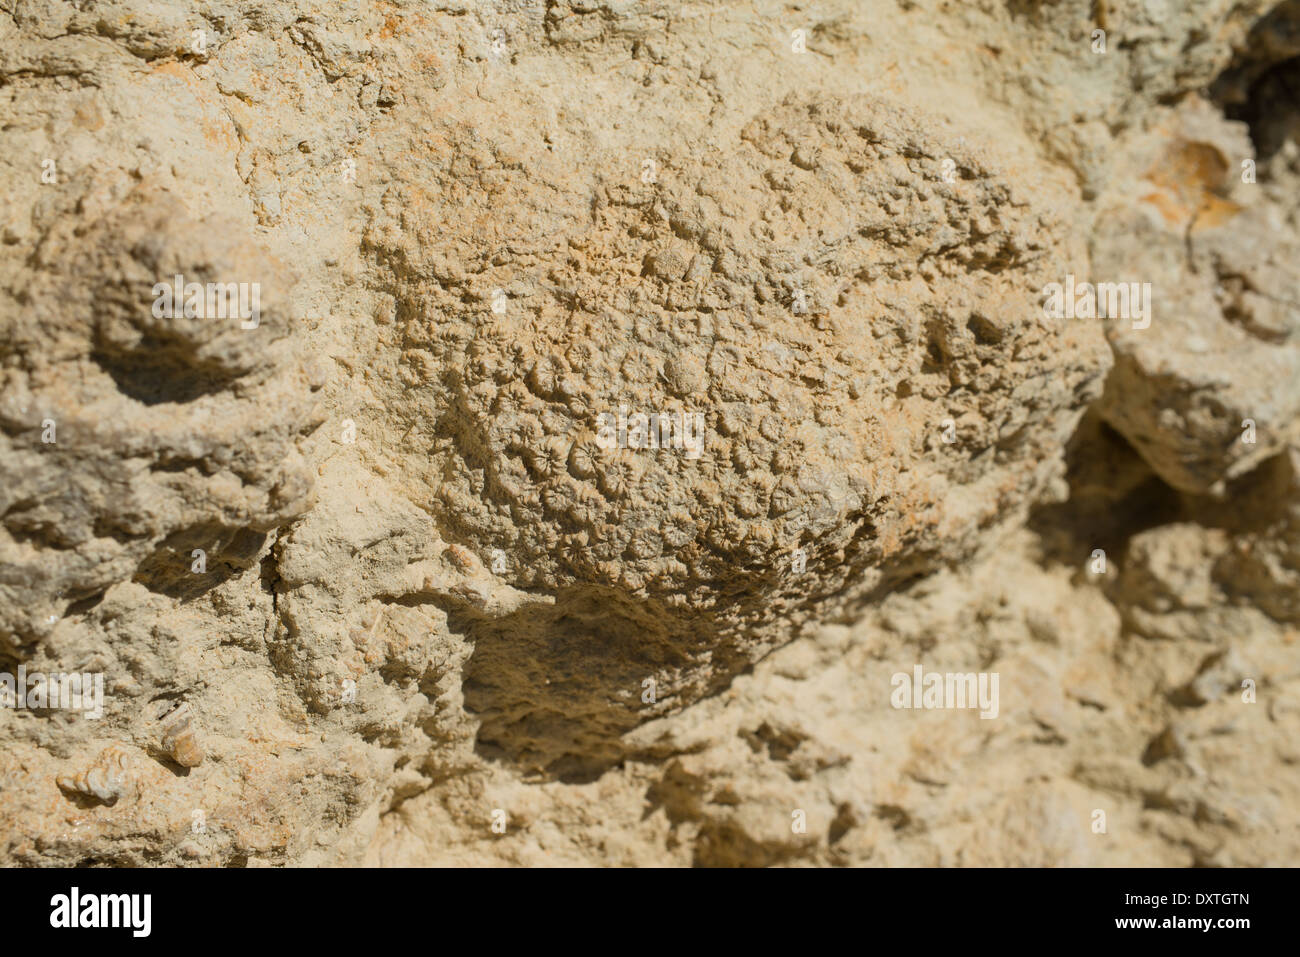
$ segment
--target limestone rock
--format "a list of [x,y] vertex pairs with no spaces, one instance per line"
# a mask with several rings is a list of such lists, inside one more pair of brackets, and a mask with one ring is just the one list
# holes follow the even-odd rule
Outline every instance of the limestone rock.
[[[1290,863],[1300,794],[1295,671],[1297,274],[1300,123],[1291,105],[1294,2],[1208,0],[1179,4],[869,2],[587,2],[116,0],[0,6],[0,675],[102,677],[102,701],[0,700],[0,864],[57,865],[1123,866]],[[1042,289],[1067,277],[1152,282],[1152,323],[1045,316]],[[1000,679],[995,718],[961,707],[896,707],[891,690],[916,670]]]

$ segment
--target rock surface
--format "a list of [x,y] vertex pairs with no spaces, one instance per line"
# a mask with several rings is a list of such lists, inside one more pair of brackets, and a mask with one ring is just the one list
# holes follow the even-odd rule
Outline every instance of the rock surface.
[[[1296,58],[1296,2],[1158,4],[863,2],[353,2],[0,4],[0,382],[0,673],[103,675],[103,717],[38,705],[0,708],[0,863],[219,866],[370,864],[992,865],[1282,864],[1300,851],[1297,635],[1300,575],[1300,115],[1284,95]],[[1066,281],[1151,284],[1150,320],[1049,316],[1043,290]],[[895,677],[927,673],[997,675],[995,712],[898,707]]]

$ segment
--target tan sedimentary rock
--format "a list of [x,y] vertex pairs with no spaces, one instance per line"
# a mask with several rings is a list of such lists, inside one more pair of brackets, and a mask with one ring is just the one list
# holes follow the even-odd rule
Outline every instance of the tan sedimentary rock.
[[[989,166],[946,125],[894,103],[863,97],[781,104],[745,124],[728,152],[664,173],[661,182],[601,185],[598,174],[619,160],[599,157],[557,184],[499,154],[488,168],[522,238],[505,257],[473,230],[482,212],[470,204],[428,215],[416,200],[400,202],[401,230],[382,218],[371,227],[383,260],[403,263],[393,282],[406,368],[429,374],[390,382],[383,405],[414,427],[389,454],[403,463],[411,498],[427,502],[441,532],[484,557],[499,549],[510,584],[555,595],[554,603],[471,625],[473,707],[491,714],[480,735],[538,766],[615,758],[612,738],[646,716],[638,689],[650,678],[675,708],[717,688],[806,623],[842,613],[867,597],[971,552],[984,534],[1043,495],[1084,403],[1099,391],[1105,360],[1096,328],[1047,329],[1026,292],[1058,272],[1067,255],[1060,221]],[[402,162],[391,170],[398,196],[441,187]],[[526,198],[539,190],[558,194],[535,211]],[[533,661],[528,673],[508,666],[507,658]]]
[[1182,491],[1212,492],[1295,443],[1300,431],[1300,297],[1300,239],[1293,211],[1272,202],[1256,182],[1243,182],[1242,160],[1255,161],[1245,128],[1225,121],[1210,105],[1192,99],[1178,114],[1159,113],[1161,122],[1130,146],[1133,174],[1101,200],[1093,243],[1093,276],[1097,282],[1138,281],[1151,284],[1150,328],[1129,316],[1106,322],[1117,360],[1099,411],[1140,451],[1164,480]]
[[[1264,1],[1106,11],[1107,52],[1092,51],[1095,4],[642,2],[119,3],[21,4],[0,19],[0,671],[103,673],[105,714],[0,707],[0,862],[14,864],[1136,865],[1289,863],[1296,851],[1295,567],[1294,258],[1300,156],[1293,113],[1269,105],[1286,85],[1287,22]],[[1159,290],[1150,327],[1044,316],[1042,287],[1066,278],[1150,280]],[[999,717],[892,706],[892,678],[925,671],[1000,675]],[[154,306],[177,274],[186,282],[257,285],[258,317]],[[619,439],[622,413],[671,417],[668,449]],[[1253,127],[1225,114],[1260,107]]]

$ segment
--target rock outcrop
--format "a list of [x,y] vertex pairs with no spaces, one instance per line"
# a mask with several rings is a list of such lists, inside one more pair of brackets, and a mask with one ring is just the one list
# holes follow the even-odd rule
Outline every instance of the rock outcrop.
[[[44,691],[0,709],[0,864],[692,864],[700,866],[1278,864],[1295,857],[1299,792],[1294,624],[1300,620],[1300,259],[1300,121],[1285,94],[1295,69],[1297,3],[1211,1],[1125,12],[1090,3],[675,3],[260,0],[254,4],[117,2],[0,4],[0,675],[85,676],[76,707]],[[985,710],[900,705],[893,691],[915,671],[1000,678]],[[1048,288],[1117,284],[1105,309],[1051,311]]]

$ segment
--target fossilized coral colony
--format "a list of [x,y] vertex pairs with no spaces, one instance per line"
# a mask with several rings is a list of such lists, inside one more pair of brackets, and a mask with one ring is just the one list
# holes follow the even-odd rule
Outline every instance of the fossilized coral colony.
[[[1296,631],[1300,615],[1300,261],[1299,4],[1208,0],[1097,13],[1092,2],[626,2],[146,2],[0,4],[0,156],[5,185],[0,266],[0,672],[104,676],[101,718],[23,682],[0,709],[0,860],[10,864],[1272,864],[1294,857],[1300,838]],[[997,674],[992,712],[891,702],[892,676]]]

